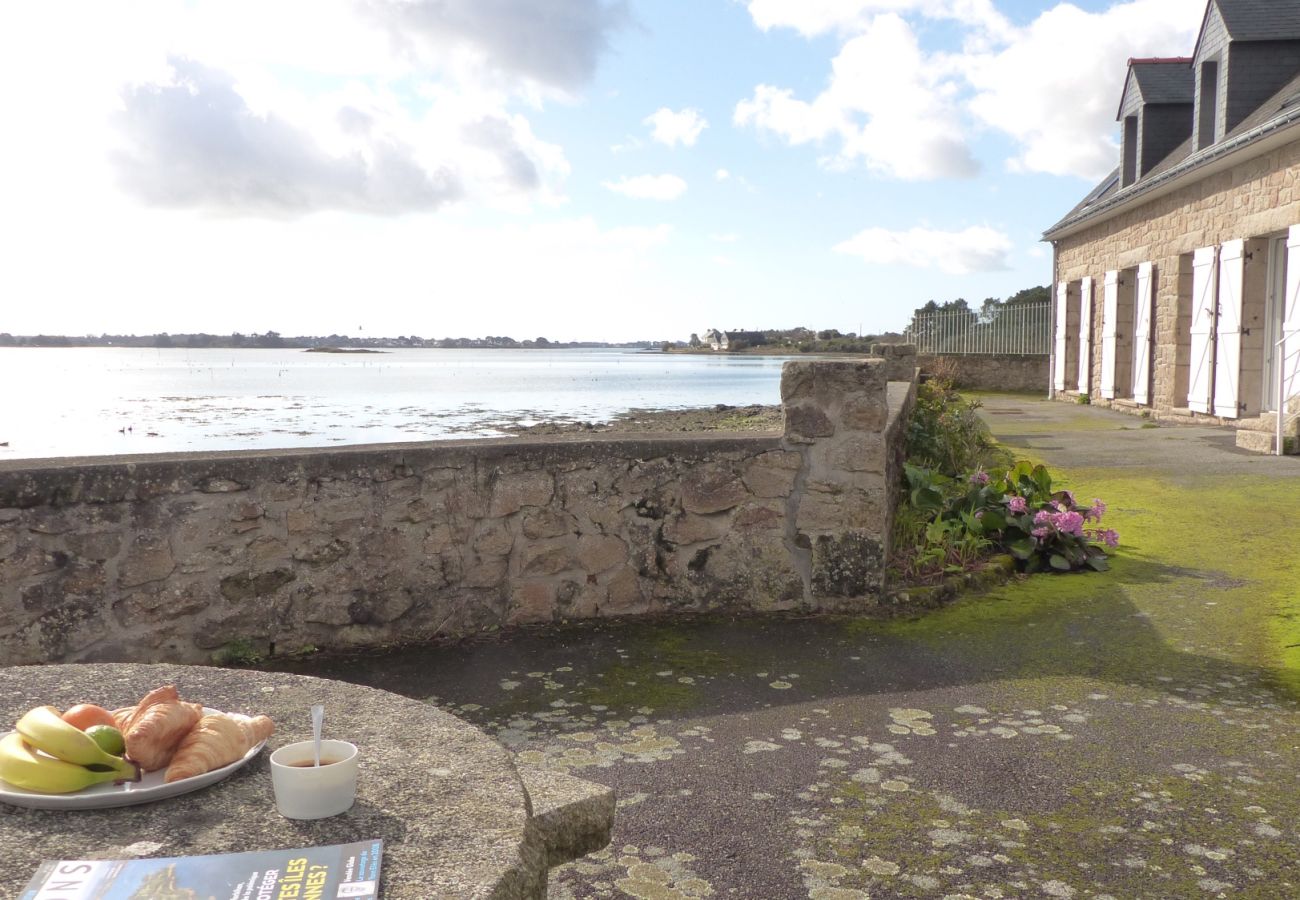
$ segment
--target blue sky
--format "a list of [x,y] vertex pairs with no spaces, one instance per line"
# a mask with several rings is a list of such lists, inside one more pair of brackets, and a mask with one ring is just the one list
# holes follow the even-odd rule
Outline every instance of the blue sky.
[[77,333],[182,331],[546,336],[552,339],[682,339],[707,327],[895,329],[925,300],[1000,296],[1050,280],[1050,255],[1037,238],[1115,164],[1114,116],[1128,56],[1188,54],[1204,9],[1202,0],[1061,3],[993,0],[284,0],[142,0],[134,4],[12,5],[0,12],[0,94],[14,138],[0,148],[0,194],[7,208],[9,261],[0,270],[0,331]]

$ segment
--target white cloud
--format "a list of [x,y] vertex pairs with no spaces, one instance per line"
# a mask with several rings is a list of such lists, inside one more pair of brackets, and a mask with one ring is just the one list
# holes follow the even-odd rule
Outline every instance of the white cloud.
[[1133,0],[1093,14],[1064,3],[1040,15],[1014,42],[998,52],[971,56],[964,63],[967,78],[975,93],[967,105],[979,121],[1008,134],[1017,142],[1018,152],[1010,162],[1013,169],[1054,174],[1073,174],[1096,180],[1118,166],[1118,147],[1112,135],[1128,57],[1190,55],[1200,22],[1201,3],[1184,0]]
[[682,178],[671,174],[626,176],[615,182],[602,182],[605,188],[628,197],[638,199],[647,199],[665,201],[677,199],[687,191],[687,184]]
[[[255,115],[227,74],[183,58],[172,59],[174,78],[167,83],[135,86],[123,92],[123,109],[115,116],[125,143],[112,157],[122,188],[148,205],[178,208],[203,207],[256,214],[296,214],[326,209],[387,214],[434,209],[457,198],[462,192],[457,176],[445,169],[428,170],[417,161],[410,147],[376,131],[373,117],[351,105],[340,109],[339,124],[344,132],[361,137],[357,152],[338,156],[328,153],[310,133],[275,114]],[[510,144],[509,126],[500,120],[482,120],[474,139],[501,154],[519,188],[536,187],[537,173],[530,160]]]
[[726,168],[718,168],[715,173],[715,180],[721,182],[726,181],[731,177],[731,173]]
[[837,142],[839,151],[826,162],[843,168],[860,162],[875,172],[907,180],[973,176],[979,168],[961,135],[959,112],[954,101],[953,71],[944,58],[923,52],[910,25],[896,14],[877,15],[860,33],[846,42],[832,63],[833,72],[828,87],[811,101],[796,99],[792,90],[759,84],[752,98],[736,105],[734,122],[774,133],[794,144]]
[[954,275],[1009,270],[1008,257],[1013,244],[1006,234],[986,226],[973,226],[960,231],[944,231],[918,227],[902,231],[892,231],[882,228],[868,228],[833,248],[837,252],[858,257],[869,263],[883,265],[905,265],[918,268],[936,269]]
[[[825,90],[810,100],[799,99],[790,88],[761,84],[735,108],[735,122],[775,134],[794,144],[832,145],[834,152],[823,161],[833,168],[861,162],[875,172],[904,180],[973,175],[978,170],[968,145],[972,133],[987,127],[1009,136],[1016,144],[1008,165],[1015,170],[1098,178],[1117,165],[1114,118],[1129,56],[1170,56],[1190,53],[1199,23],[1200,0],[1129,0],[1092,13],[1066,2],[1058,3],[1021,30],[1010,25],[990,0],[748,0],[750,15],[759,28],[792,28],[807,36],[835,33],[843,39]],[[927,52],[904,15],[960,22],[963,46],[953,53]]]
[[697,109],[685,109],[675,112],[664,106],[645,119],[644,123],[652,127],[652,136],[655,141],[673,147],[679,144],[689,147],[694,145],[702,131],[708,127],[708,123]]
[[710,238],[715,242],[731,244],[739,241],[739,235],[733,232],[729,232],[725,233],[716,233],[710,234]]
[[480,67],[571,93],[592,77],[601,54],[609,47],[609,35],[631,22],[626,0],[608,3],[603,0],[548,0],[543,4],[533,0],[359,0],[359,8],[386,29],[395,46],[425,64]]
[[[540,97],[523,71],[504,77],[489,57],[510,50],[509,41],[479,37],[476,66],[418,65],[415,58],[394,52],[385,28],[375,25],[386,4],[360,5],[352,0],[193,0],[184,4],[144,0],[121,9],[93,3],[84,7],[84,27],[69,31],[58,7],[37,4],[6,11],[0,30],[0,55],[10,76],[0,86],[0,97],[16,129],[26,122],[39,139],[0,146],[0,189],[14,214],[24,204],[48,202],[24,171],[60,168],[83,202],[140,203],[157,208],[200,208],[238,216],[278,216],[333,211],[388,215],[444,209],[450,202],[515,211],[562,202],[569,164],[561,147],[538,138],[529,119]],[[622,14],[620,5],[601,0],[590,29],[571,38],[597,55]],[[531,15],[517,0],[500,0],[517,13],[496,23],[502,29]],[[11,73],[28,71],[41,90],[21,89]],[[564,26],[562,17],[538,25],[538,40]],[[451,18],[477,15],[454,2],[442,10]],[[574,0],[568,11],[576,15],[594,5]]]

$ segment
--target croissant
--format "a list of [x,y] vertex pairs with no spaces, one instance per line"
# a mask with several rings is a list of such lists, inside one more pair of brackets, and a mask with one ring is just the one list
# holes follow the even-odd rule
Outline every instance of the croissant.
[[162,703],[180,701],[175,685],[166,685],[150,691],[137,705],[113,710],[113,715],[118,727],[124,734],[141,714],[150,707]]
[[174,686],[169,685],[150,692],[133,711],[125,716],[122,730],[127,756],[139,763],[144,771],[154,771],[167,766],[180,742],[202,717],[202,707],[198,704],[180,702]]
[[274,729],[273,721],[265,716],[249,717],[219,713],[203,716],[183,739],[177,748],[164,777],[164,782],[169,783],[209,772],[227,765],[241,758],[253,747],[270,736]]
[[124,732],[129,722],[134,715],[137,708],[136,706],[130,706],[111,710],[115,721],[115,727]]

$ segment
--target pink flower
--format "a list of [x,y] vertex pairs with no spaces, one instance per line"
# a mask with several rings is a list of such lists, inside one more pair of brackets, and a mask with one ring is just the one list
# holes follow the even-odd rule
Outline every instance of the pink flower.
[[1059,531],[1075,535],[1082,538],[1084,534],[1083,526],[1084,522],[1084,517],[1080,514],[1076,512],[1064,512],[1058,514],[1055,518],[1054,524]]
[[1094,498],[1093,505],[1084,516],[1093,520],[1100,520],[1107,510],[1107,506],[1100,498]]
[[1119,535],[1114,529],[1107,529],[1101,532],[1101,540],[1110,548],[1116,548],[1119,544]]
[[1012,496],[1008,502],[1009,511],[1016,514],[1022,514],[1028,511],[1027,502],[1024,497],[1016,496]]
[[1031,534],[1036,538],[1040,540],[1045,540],[1050,534],[1052,530],[1048,527],[1039,527],[1032,529]]
[[976,485],[987,485],[990,479],[989,475],[981,470],[971,475],[970,479],[970,483]]

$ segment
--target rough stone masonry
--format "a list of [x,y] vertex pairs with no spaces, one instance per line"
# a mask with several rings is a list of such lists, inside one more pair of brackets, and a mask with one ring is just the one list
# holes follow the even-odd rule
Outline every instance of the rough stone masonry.
[[304,647],[345,648],[468,635],[494,626],[672,611],[862,608],[880,594],[900,467],[904,417],[914,397],[912,374],[892,359],[788,361],[782,376],[784,435],[482,440],[373,446],[323,451],[234,452],[13,462],[0,466],[0,665],[73,660],[205,662],[224,646],[268,655]]

